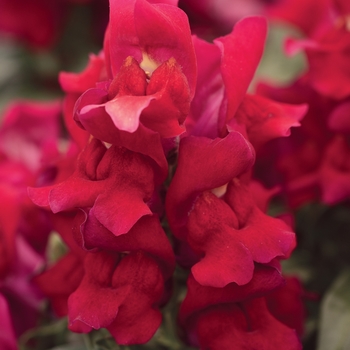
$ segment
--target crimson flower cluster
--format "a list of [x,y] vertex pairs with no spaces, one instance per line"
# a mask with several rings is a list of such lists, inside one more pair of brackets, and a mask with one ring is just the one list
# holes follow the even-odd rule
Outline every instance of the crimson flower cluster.
[[[173,275],[176,268],[187,272],[187,293],[180,305],[178,323],[184,342],[201,349],[301,349],[302,322],[304,315],[300,299],[303,290],[296,280],[282,278],[280,261],[290,256],[297,243],[290,221],[266,215],[270,200],[283,186],[267,189],[257,178],[255,164],[268,163],[263,153],[272,140],[287,137],[303,118],[313,115],[313,100],[319,102],[318,94],[327,94],[325,105],[332,107],[331,129],[345,129],[343,115],[349,109],[348,94],[328,84],[327,73],[314,75],[313,70],[335,55],[343,62],[345,20],[324,35],[312,37],[309,41],[290,45],[306,47],[312,68],[302,81],[315,89],[299,98],[293,87],[283,91],[260,85],[259,95],[247,92],[263,52],[267,29],[266,19],[259,16],[245,18],[236,23],[232,32],[209,43],[191,34],[187,16],[178,8],[176,0],[110,0],[110,15],[102,52],[90,56],[86,69],[80,73],[61,72],[59,80],[64,93],[63,114],[70,137],[63,151],[58,149],[58,123],[34,118],[27,135],[31,146],[24,145],[23,152],[31,153],[16,163],[14,155],[6,153],[13,136],[4,122],[0,146],[2,167],[18,167],[18,177],[12,179],[13,193],[4,192],[13,220],[0,216],[2,240],[10,239],[5,257],[15,254],[17,241],[10,223],[20,223],[21,209],[47,222],[44,233],[36,231],[40,239],[30,240],[39,246],[29,246],[42,260],[45,243],[39,240],[52,230],[59,232],[69,251],[56,262],[34,277],[35,285],[50,301],[57,316],[68,316],[69,329],[82,334],[105,327],[119,344],[143,344],[150,340],[162,323],[162,309],[173,293]],[[336,166],[344,167],[347,146],[343,138],[335,137],[330,141],[328,161],[334,164],[333,152],[337,152]],[[314,183],[316,175],[311,172],[306,179],[288,172],[287,191]],[[326,201],[333,202],[339,199],[339,192],[334,188],[324,194]],[[22,113],[31,113],[36,108],[38,117],[44,113],[38,106],[24,105]],[[23,207],[11,207],[13,195],[23,198]],[[285,295],[292,295],[293,307],[285,307]],[[329,36],[339,36],[339,44],[329,44]],[[23,193],[27,187],[32,204]],[[0,293],[0,305],[7,302]],[[322,176],[317,172],[317,179],[322,183]],[[5,270],[0,264],[0,278]]]
[[[302,50],[305,54],[308,64],[308,69],[289,85],[282,87],[275,87],[268,84],[261,84],[258,88],[259,94],[273,98],[284,103],[307,103],[309,107],[301,127],[287,139],[275,141],[262,151],[263,159],[268,162],[266,155],[272,149],[278,148],[279,152],[273,151],[270,155],[271,165],[280,176],[273,179],[261,170],[257,175],[269,185],[279,185],[283,187],[292,207],[297,207],[310,201],[319,200],[329,205],[334,205],[348,199],[350,193],[349,134],[350,91],[349,50],[350,46],[349,15],[350,9],[348,1],[323,1],[319,4],[311,22],[306,20],[311,7],[306,5],[294,8],[288,12],[289,19],[293,24],[298,24],[305,34],[305,38],[299,39],[291,38],[286,41],[286,50],[290,55]],[[280,8],[281,16],[286,16],[286,9]]]

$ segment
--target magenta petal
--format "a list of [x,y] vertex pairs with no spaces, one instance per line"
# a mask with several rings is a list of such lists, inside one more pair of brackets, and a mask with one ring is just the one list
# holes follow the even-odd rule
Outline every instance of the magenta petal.
[[209,43],[194,36],[193,38],[193,42],[197,56],[198,76],[196,92],[191,104],[191,114],[186,120],[186,130],[188,134],[196,136],[204,136],[214,138],[218,136],[218,116],[224,93],[224,86],[220,71],[220,67],[221,57],[219,48],[216,45]]
[[180,228],[185,225],[188,214],[195,199],[200,193],[200,192],[222,186],[235,177],[247,170],[252,164],[254,160],[254,151],[244,137],[240,134],[236,132],[232,132],[222,139],[218,138],[213,140],[203,137],[187,137],[181,140],[179,151],[178,165],[175,174],[168,191],[166,202],[166,208],[169,221],[175,235],[183,237],[184,233]]
[[1,349],[8,350],[17,350],[17,343],[12,323],[10,315],[10,311],[6,300],[0,293],[0,312],[1,322],[0,341],[0,345]]
[[106,112],[108,113],[112,120],[114,124],[119,130],[123,130],[131,133],[135,132],[139,125],[139,119],[142,112],[150,103],[155,97],[151,95],[145,96],[125,96],[117,96],[112,100],[108,101],[105,105]]
[[266,20],[262,17],[249,17],[237,22],[232,33],[224,37],[214,40],[214,42],[220,49],[222,53],[221,71],[226,90],[227,104],[226,120],[221,121],[220,127],[224,127],[226,121],[234,116],[245,95],[260,60],[263,52],[267,28]]
[[39,206],[44,207],[49,206],[49,194],[53,186],[48,187],[36,188],[28,187],[28,194],[29,198],[33,201],[33,203]]
[[332,112],[329,118],[329,119],[328,123],[330,128],[334,131],[344,133],[350,133],[350,117],[349,119],[350,111],[350,102],[343,102],[345,103],[340,103]]

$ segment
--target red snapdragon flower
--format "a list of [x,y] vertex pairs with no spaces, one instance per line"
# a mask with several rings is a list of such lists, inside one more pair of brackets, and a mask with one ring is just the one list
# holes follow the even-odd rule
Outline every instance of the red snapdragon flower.
[[258,348],[263,346],[267,349],[284,348],[293,350],[302,349],[294,330],[289,328],[275,319],[268,310],[264,296],[283,284],[283,278],[274,268],[257,264],[254,270],[254,276],[248,284],[240,286],[232,282],[223,288],[218,288],[202,286],[190,275],[187,283],[188,292],[180,309],[179,320],[188,343],[201,349],[215,349],[250,348]]
[[151,210],[146,203],[153,196],[154,185],[153,169],[146,157],[117,146],[111,146],[108,150],[102,142],[93,138],[80,155],[78,160],[76,169],[72,176],[65,181],[56,185],[35,189],[30,187],[29,194],[35,204],[42,206],[49,206],[54,213],[82,208],[89,208],[88,215],[93,217],[116,236],[127,233],[131,228],[142,216],[151,214]]
[[[184,132],[183,123],[188,113],[196,82],[196,61],[187,18],[183,12],[175,6],[177,1],[169,1],[165,3],[150,3],[145,0],[136,0],[132,1],[111,1],[110,22],[105,36],[104,53],[98,57],[105,61],[101,67],[98,59],[94,59],[88,68],[88,73],[76,77],[72,75],[61,75],[61,84],[71,90],[82,79],[87,89],[75,103],[74,116],[77,123],[98,139],[112,144],[116,144],[152,157],[166,175],[167,165],[162,149],[161,138],[171,138]],[[95,78],[95,84],[91,86],[91,77]],[[71,99],[67,108],[72,108]]]

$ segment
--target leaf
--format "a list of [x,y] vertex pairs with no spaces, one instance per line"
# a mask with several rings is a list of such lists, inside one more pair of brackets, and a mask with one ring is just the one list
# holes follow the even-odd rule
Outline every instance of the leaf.
[[350,334],[349,330],[350,320],[350,269],[345,269],[337,278],[326,294],[321,305],[321,313],[320,330],[318,340],[318,345],[317,350],[348,350],[350,347]]
[[290,83],[306,69],[306,60],[305,55],[301,52],[291,58],[287,56],[284,51],[284,43],[287,37],[301,37],[301,33],[296,28],[285,23],[277,23],[271,22],[269,25],[269,31],[267,41],[265,47],[264,54],[252,83],[252,88],[256,82],[262,81],[274,82],[283,85],[287,85]]

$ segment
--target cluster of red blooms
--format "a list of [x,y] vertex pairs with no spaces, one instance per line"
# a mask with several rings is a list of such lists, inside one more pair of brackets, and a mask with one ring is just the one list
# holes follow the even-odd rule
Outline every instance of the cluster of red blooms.
[[[236,23],[232,32],[209,43],[191,34],[187,16],[177,5],[177,0],[110,0],[110,17],[102,52],[90,56],[87,68],[80,74],[61,72],[59,80],[64,93],[63,114],[70,137],[63,142],[59,123],[60,103],[41,104],[21,101],[7,109],[0,131],[1,204],[0,217],[0,312],[6,331],[0,334],[0,343],[7,349],[16,349],[16,337],[35,324],[38,306],[43,296],[48,297],[57,316],[68,316],[69,330],[85,333],[106,327],[118,344],[142,344],[150,340],[162,322],[161,310],[172,294],[175,263],[188,272],[187,293],[179,308],[178,323],[184,343],[202,349],[275,349],[300,350],[304,317],[301,286],[296,279],[282,277],[280,261],[289,257],[297,243],[289,218],[274,218],[265,214],[271,197],[284,194],[292,207],[320,197],[325,203],[334,204],[350,195],[349,133],[350,91],[350,33],[349,6],[347,1],[323,1],[309,22],[307,4],[288,3],[269,6],[267,12],[296,24],[304,31],[306,39],[287,42],[288,51],[305,50],[309,66],[307,72],[289,87],[277,88],[261,84],[255,94],[246,93],[263,53],[267,28],[266,20],[259,16],[245,18]],[[51,231],[58,232],[68,247],[66,255],[38,275],[38,267],[44,265],[47,240]],[[24,318],[15,317],[19,310],[31,316]]]

